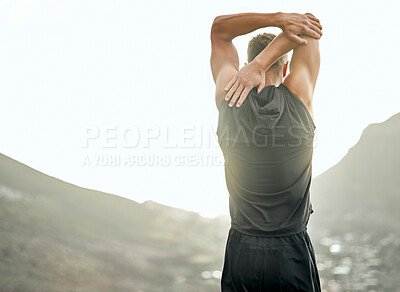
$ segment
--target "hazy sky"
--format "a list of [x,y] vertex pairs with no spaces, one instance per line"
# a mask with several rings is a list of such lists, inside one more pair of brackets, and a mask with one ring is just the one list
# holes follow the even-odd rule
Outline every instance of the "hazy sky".
[[[0,0],[0,152],[43,172],[77,185],[124,196],[140,202],[150,199],[160,203],[195,211],[207,216],[228,212],[228,194],[225,183],[222,153],[218,146],[215,133],[218,115],[214,100],[214,85],[209,67],[210,49],[209,35],[212,22],[217,15],[244,12],[311,12],[321,19],[324,34],[320,42],[321,58],[321,69],[314,96],[314,119],[317,126],[313,165],[314,177],[336,164],[358,140],[364,128],[371,123],[381,122],[400,111],[400,97],[396,87],[400,63],[398,55],[400,19],[398,13],[400,6],[396,1],[282,1],[227,1],[98,1]],[[245,61],[247,43],[253,35],[263,31],[279,33],[278,29],[265,28],[233,40],[239,53],[241,67]]]

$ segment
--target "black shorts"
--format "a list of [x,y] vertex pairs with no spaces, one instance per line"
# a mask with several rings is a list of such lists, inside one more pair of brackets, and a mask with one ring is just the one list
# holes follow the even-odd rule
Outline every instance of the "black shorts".
[[321,291],[319,277],[313,247],[307,231],[305,230],[293,235],[278,237],[257,237],[244,234],[231,227],[229,231],[226,246],[221,282],[221,292],[274,292],[279,291],[283,292],[294,291],[314,292]]

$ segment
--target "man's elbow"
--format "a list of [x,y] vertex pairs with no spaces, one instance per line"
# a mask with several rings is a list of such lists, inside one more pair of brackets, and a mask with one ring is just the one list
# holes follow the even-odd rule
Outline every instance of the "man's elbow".
[[211,34],[215,34],[221,31],[221,22],[222,16],[219,16],[215,17],[211,27]]
[[226,26],[224,23],[223,19],[226,17],[222,15],[215,17],[211,29],[211,40],[215,40],[217,39],[227,41],[231,40],[231,39],[227,33]]
[[213,24],[216,23],[220,23],[223,19],[227,18],[228,15],[218,15],[220,16],[216,16],[214,19]]
[[214,18],[213,24],[214,23],[218,22],[222,17],[223,19],[223,16],[221,15],[217,16]]

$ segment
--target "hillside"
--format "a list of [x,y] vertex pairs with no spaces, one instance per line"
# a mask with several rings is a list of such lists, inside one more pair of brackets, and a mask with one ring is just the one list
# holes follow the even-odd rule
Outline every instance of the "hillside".
[[357,144],[352,147],[340,162],[313,180],[312,187],[312,200],[315,211],[310,220],[310,228],[319,264],[319,268],[327,291],[394,291],[399,292],[400,280],[398,276],[400,272],[400,216],[398,210],[400,200],[400,113],[393,116],[384,122],[370,125],[364,130]]
[[[357,144],[350,148],[346,156],[337,164],[313,180],[312,188],[314,205],[318,211],[315,215],[315,221],[329,221],[338,215],[349,220],[353,220],[367,229],[373,226],[386,231],[395,229],[400,232],[398,224],[400,220],[400,214],[397,210],[400,200],[400,114],[396,114],[383,123],[371,124],[364,130]],[[367,209],[369,216],[364,216]]]
[[199,214],[161,205],[151,201],[141,204],[118,196],[82,188],[48,176],[0,154],[0,291],[167,291],[197,291],[191,289],[202,289],[199,291],[218,291],[219,281],[218,277],[204,278],[201,273],[205,271],[221,270],[224,247],[228,229],[227,219],[215,220],[203,218]]

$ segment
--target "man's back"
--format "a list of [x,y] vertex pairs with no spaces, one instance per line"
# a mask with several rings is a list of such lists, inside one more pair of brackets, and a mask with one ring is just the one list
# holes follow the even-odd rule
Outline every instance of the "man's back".
[[222,103],[219,108],[219,117],[217,133],[219,142],[224,154],[226,182],[230,196],[229,203],[232,226],[239,231],[249,235],[258,236],[282,236],[296,233],[305,229],[312,210],[309,194],[309,190],[311,179],[311,166],[315,125],[305,105],[281,83],[278,87],[272,85],[265,87],[259,94],[254,87],[240,108],[229,108],[226,103]]

